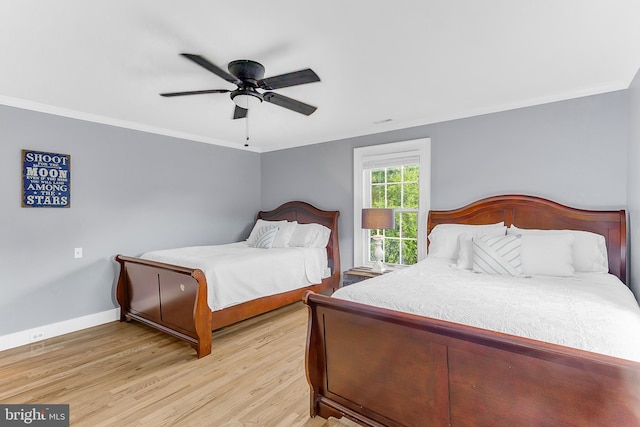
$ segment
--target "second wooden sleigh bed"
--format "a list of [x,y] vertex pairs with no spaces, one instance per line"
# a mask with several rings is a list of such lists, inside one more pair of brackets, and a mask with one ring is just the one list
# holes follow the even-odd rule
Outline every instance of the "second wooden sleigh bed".
[[318,284],[253,300],[215,311],[211,310],[207,302],[207,281],[202,270],[173,265],[139,258],[117,255],[116,260],[120,265],[120,273],[117,284],[116,297],[121,308],[120,321],[135,320],[141,322],[188,342],[196,351],[199,359],[211,353],[212,331],[301,300],[306,291],[320,292],[334,290],[339,286],[340,274],[340,259],[338,233],[338,221],[339,211],[329,211],[321,210],[305,202],[293,201],[286,203],[271,211],[260,211],[256,218],[271,221],[289,220],[304,224],[315,223],[328,227],[331,231],[327,248],[327,254],[331,275]]
[[[311,416],[346,417],[368,426],[624,426],[640,426],[640,363],[604,355],[459,324],[309,293],[304,297],[309,310],[306,362],[307,378],[311,388]],[[624,282],[626,278],[626,220],[624,211],[590,211],[574,209],[537,197],[511,195],[487,198],[453,211],[433,211],[429,213],[428,230],[441,223],[487,224],[504,221],[522,228],[585,230],[604,235],[607,243],[610,271]]]

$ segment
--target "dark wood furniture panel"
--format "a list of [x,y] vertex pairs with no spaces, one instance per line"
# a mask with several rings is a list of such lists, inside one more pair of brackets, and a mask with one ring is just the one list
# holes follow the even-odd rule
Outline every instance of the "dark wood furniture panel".
[[174,336],[187,342],[196,350],[198,357],[203,357],[211,353],[212,331],[269,311],[301,300],[307,291],[320,292],[337,289],[340,281],[340,261],[338,229],[338,221],[339,211],[324,211],[304,202],[295,201],[286,203],[271,211],[260,211],[256,218],[272,221],[284,219],[301,223],[317,223],[332,229],[327,249],[328,258],[332,274],[320,283],[291,291],[261,298],[212,312],[207,303],[207,285],[204,273],[200,270],[120,255],[115,258],[120,265],[120,271],[116,291],[116,297],[121,308],[121,321],[137,320]]
[[[309,310],[306,364],[307,378],[311,388],[311,415],[348,417],[364,425],[405,426],[423,425],[436,426],[590,425],[607,426],[640,426],[640,363],[449,322],[327,297],[310,292],[304,297]],[[438,223],[461,223],[474,224],[504,221],[522,228],[579,229],[603,234],[607,240],[611,273],[625,279],[626,220],[624,211],[588,211],[573,209],[536,197],[515,195],[492,197],[453,211],[431,211],[429,218],[429,230]]]

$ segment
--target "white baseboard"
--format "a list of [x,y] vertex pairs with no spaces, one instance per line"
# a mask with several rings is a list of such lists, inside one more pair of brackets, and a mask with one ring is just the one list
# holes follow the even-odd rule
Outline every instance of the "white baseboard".
[[46,325],[2,336],[0,336],[0,351],[6,350],[28,344],[32,344],[43,340],[95,326],[114,321],[119,320],[120,316],[120,308],[110,310],[64,321]]

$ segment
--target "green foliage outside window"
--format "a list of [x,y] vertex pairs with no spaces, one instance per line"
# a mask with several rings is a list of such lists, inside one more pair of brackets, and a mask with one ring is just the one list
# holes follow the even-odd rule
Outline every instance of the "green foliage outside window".
[[[419,165],[409,165],[375,169],[371,169],[371,207],[378,208],[395,208],[395,230],[379,230],[383,237],[384,263],[406,265],[415,264],[418,259],[417,239],[418,235],[419,179]],[[375,260],[373,253],[375,246],[374,242],[370,238],[370,262]],[[375,234],[374,230],[370,231]]]

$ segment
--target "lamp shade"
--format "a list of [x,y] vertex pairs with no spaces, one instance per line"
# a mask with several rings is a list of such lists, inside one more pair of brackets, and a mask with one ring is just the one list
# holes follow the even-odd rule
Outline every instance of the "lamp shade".
[[391,229],[395,228],[395,218],[393,209],[381,208],[366,208],[362,210],[362,229]]

